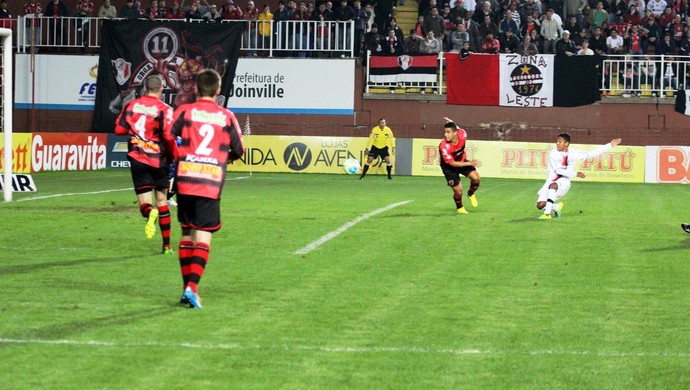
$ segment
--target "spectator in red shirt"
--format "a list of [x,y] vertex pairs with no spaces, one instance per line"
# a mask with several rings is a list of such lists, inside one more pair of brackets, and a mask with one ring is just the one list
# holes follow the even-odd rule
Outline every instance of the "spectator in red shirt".
[[184,16],[184,11],[179,6],[179,2],[175,0],[175,1],[172,2],[172,6],[171,7],[167,9],[165,16],[166,19],[184,19],[185,15]]
[[241,20],[243,15],[242,10],[236,6],[233,0],[227,0],[226,4],[220,7],[219,12],[221,15],[223,20]]
[[152,0],[151,2],[151,6],[150,8],[146,10],[146,17],[150,20],[154,20],[160,18],[159,14],[158,1],[156,0]]
[[624,14],[623,19],[626,23],[628,23],[632,25],[641,25],[643,22],[643,17],[637,9],[638,8],[634,5],[630,5],[630,6],[628,10],[629,11]]
[[676,14],[675,14],[670,6],[666,6],[662,14],[659,16],[658,21],[659,26],[663,29],[667,29],[668,26],[674,21]]
[[495,39],[493,34],[490,30],[486,35],[486,37],[482,43],[481,48],[483,53],[495,54],[499,53],[500,49],[500,42],[496,39]]

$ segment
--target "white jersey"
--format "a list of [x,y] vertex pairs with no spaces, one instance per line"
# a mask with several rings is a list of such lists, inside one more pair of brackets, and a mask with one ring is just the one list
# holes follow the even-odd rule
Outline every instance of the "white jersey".
[[589,159],[597,157],[611,149],[612,145],[609,143],[595,150],[589,151],[571,150],[561,152],[554,148],[549,154],[547,170],[548,169],[547,183],[555,182],[557,180],[562,177],[569,179],[577,175],[578,174],[574,170],[575,163]]
[[537,202],[543,202],[547,201],[549,188],[552,183],[556,183],[558,188],[556,192],[555,201],[563,197],[569,192],[570,186],[570,179],[576,176],[577,172],[574,169],[577,162],[597,157],[611,149],[612,145],[609,143],[595,150],[589,151],[572,150],[560,152],[555,148],[549,153],[547,169],[548,173],[547,179],[542,187],[538,192],[538,197]]
[[647,2],[647,4],[646,9],[651,10],[653,14],[657,17],[661,16],[661,15],[668,4],[665,0],[651,0]]

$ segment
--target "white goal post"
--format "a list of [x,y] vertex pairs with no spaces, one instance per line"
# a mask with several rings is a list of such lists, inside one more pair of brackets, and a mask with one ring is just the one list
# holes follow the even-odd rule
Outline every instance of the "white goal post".
[[2,91],[0,103],[2,122],[2,130],[4,133],[4,159],[3,163],[4,167],[3,188],[5,202],[12,201],[12,151],[13,147],[12,138],[12,128],[13,124],[12,120],[13,100],[12,90],[13,80],[12,33],[12,29],[0,28],[0,40],[2,47],[2,71],[0,74],[0,80]]

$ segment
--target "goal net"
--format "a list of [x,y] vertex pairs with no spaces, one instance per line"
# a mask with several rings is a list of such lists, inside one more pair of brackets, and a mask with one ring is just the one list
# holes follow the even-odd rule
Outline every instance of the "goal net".
[[12,200],[12,172],[13,164],[12,151],[13,147],[12,138],[12,112],[13,106],[12,87],[13,81],[12,40],[12,29],[0,28],[0,90],[0,126],[3,133],[4,145],[2,166],[3,164],[3,187],[4,199],[7,203]]

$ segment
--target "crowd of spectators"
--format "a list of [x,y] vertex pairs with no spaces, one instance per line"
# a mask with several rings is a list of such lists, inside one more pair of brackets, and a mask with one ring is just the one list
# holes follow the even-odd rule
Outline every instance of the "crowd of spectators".
[[[295,49],[333,50],[344,56],[353,46],[356,54],[360,52],[365,36],[375,22],[374,5],[370,4],[363,5],[360,0],[339,0],[334,7],[333,1],[310,1],[280,0],[272,11],[268,3],[257,8],[253,0],[191,0],[183,1],[173,0],[168,3],[164,0],[117,0],[122,4],[119,8],[111,4],[111,0],[103,0],[103,4],[97,9],[91,0],[78,0],[72,10],[64,0],[50,0],[43,6],[36,0],[27,0],[22,15],[26,18],[27,38],[35,34],[35,42],[39,42],[41,35],[41,22],[36,18],[52,16],[60,27],[49,31],[59,31],[64,23],[59,17],[72,17],[79,32],[85,31],[91,17],[151,20],[183,20],[213,23],[229,20],[246,21],[248,26],[244,35],[246,46],[252,49],[266,48],[266,42],[273,36],[283,44]],[[394,33],[397,42],[392,49],[402,52],[404,34],[391,18],[380,18]],[[7,0],[0,0],[0,23],[7,27],[13,27],[14,17],[7,8]],[[381,0],[382,6],[376,5],[381,15],[390,15],[391,1]],[[350,24],[322,23],[317,22],[352,22],[353,30]],[[60,44],[62,40],[58,38],[54,43]],[[381,50],[391,50],[382,45]],[[354,43],[350,37],[354,32]],[[249,50],[254,56],[257,51]]]
[[[465,52],[490,53],[533,53],[567,55],[604,55],[609,54],[662,55],[690,55],[690,17],[688,13],[688,0],[618,0],[564,0],[562,9],[549,8],[549,1],[531,0],[490,0],[486,1],[456,0],[441,4],[436,0],[420,0],[418,20],[414,29],[408,33],[416,38],[396,37],[406,42],[411,40],[415,44],[403,44],[403,52],[409,54],[425,53],[441,51]],[[365,42],[363,47],[377,54],[393,54],[386,51],[378,52]],[[439,44],[431,44],[430,39],[436,39]],[[384,31],[391,27],[387,25]]]
[[[227,0],[187,0],[187,4],[172,0],[142,0],[125,0],[119,9],[106,0],[97,8],[91,0],[78,0],[72,11],[63,0],[50,0],[43,6],[35,0],[27,0],[22,13],[28,18],[44,16],[69,16],[84,19],[76,23],[78,30],[87,29],[89,17],[136,19],[192,19],[215,23],[225,20],[244,20],[255,34],[247,33],[244,39],[264,41],[277,30],[270,22],[293,21],[353,21],[354,31],[354,53],[364,56],[368,49],[373,55],[432,54],[442,51],[490,53],[553,53],[561,55],[598,55],[611,54],[690,55],[690,19],[687,0],[562,0],[563,8],[551,9],[547,0],[452,0],[448,3],[441,3],[437,0],[419,0],[418,22],[407,34],[397,25],[395,5],[404,3],[400,0],[383,0],[367,2],[342,0],[334,5],[332,1],[300,2],[293,0],[280,0],[273,11],[267,3],[257,8],[253,0],[239,0],[242,4]],[[335,34],[334,28],[342,28],[338,35],[347,37],[347,41],[331,43],[336,51],[349,52],[351,31],[346,27],[317,27],[310,25],[308,32],[288,31],[317,48]],[[12,27],[12,16],[7,7],[7,0],[0,0],[0,20],[4,20],[4,26]],[[26,27],[37,27],[35,22],[28,20]],[[249,46],[260,48],[262,43],[257,42]]]

